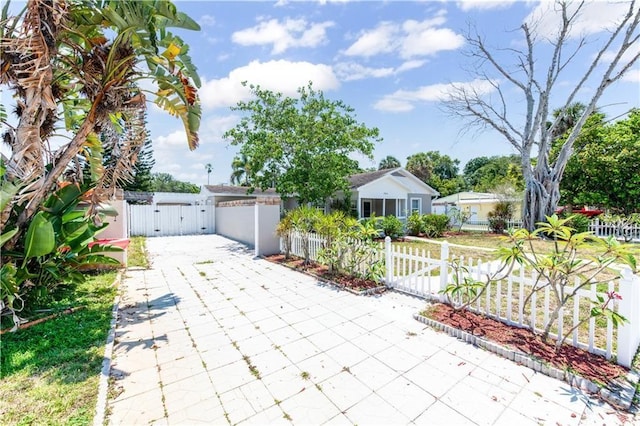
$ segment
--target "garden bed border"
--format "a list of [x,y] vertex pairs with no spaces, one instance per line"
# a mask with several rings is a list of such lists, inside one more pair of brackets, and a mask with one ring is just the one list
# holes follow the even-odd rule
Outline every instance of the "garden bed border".
[[298,267],[289,265],[285,263],[275,262],[270,261],[267,257],[262,256],[263,259],[268,261],[272,263],[280,265],[292,270],[299,272],[312,277],[339,290],[343,290],[358,296],[364,296],[379,295],[385,292],[389,289],[384,283],[376,287],[358,291],[349,288],[343,285],[329,279],[320,276],[314,273],[308,271],[303,268]]
[[472,345],[477,346],[545,375],[565,382],[572,386],[600,396],[604,400],[619,408],[629,411],[633,402],[637,385],[640,379],[640,373],[630,369],[625,380],[617,379],[614,390],[600,386],[590,380],[565,370],[562,370],[521,351],[514,350],[502,345],[432,319],[416,312],[414,319],[432,328],[450,335]]

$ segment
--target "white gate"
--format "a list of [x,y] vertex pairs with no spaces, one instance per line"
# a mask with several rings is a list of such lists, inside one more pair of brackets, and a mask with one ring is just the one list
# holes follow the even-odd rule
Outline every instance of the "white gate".
[[129,236],[167,236],[184,235],[211,234],[215,233],[215,207],[211,205],[169,206],[145,205],[128,205],[128,212]]

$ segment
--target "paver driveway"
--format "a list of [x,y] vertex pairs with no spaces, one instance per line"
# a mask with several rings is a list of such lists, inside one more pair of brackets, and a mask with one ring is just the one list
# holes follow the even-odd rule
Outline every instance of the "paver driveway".
[[360,424],[483,424],[523,425],[546,424],[623,424],[625,415],[569,386],[443,334],[437,333],[412,319],[412,315],[426,305],[423,301],[391,291],[379,297],[361,297],[323,286],[314,279],[254,257],[241,245],[216,235],[208,236],[149,238],[147,244],[153,264],[150,270],[128,271],[122,285],[124,293],[118,322],[111,375],[115,378],[109,402],[110,424]]

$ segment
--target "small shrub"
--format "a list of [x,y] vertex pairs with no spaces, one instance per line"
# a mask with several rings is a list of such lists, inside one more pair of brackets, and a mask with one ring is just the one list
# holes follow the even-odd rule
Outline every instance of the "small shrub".
[[578,214],[571,216],[568,225],[575,230],[576,233],[583,233],[589,231],[590,219],[586,216],[582,214]]
[[414,211],[407,219],[407,232],[409,235],[416,236],[423,232],[424,232],[424,223],[422,219],[422,215]]
[[424,230],[425,234],[429,237],[433,238],[437,238],[441,237],[446,231],[450,229],[449,223],[451,219],[445,214],[428,214],[423,216]]
[[506,201],[499,201],[496,205],[492,211],[488,213],[487,218],[488,216],[489,227],[490,231],[494,233],[501,234],[507,229],[509,221],[512,219],[514,207],[513,203]]
[[384,217],[381,221],[380,226],[384,235],[394,239],[399,237],[404,234],[404,226],[401,220],[396,217],[392,215]]

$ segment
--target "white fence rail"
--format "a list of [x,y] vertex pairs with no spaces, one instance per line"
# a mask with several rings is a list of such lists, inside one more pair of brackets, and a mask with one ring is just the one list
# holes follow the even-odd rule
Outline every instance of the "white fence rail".
[[595,234],[596,236],[606,238],[612,236],[618,239],[622,239],[626,241],[640,242],[640,224],[625,222],[627,221],[622,220],[614,222],[603,222],[598,217],[590,221],[589,230]]
[[[589,221],[589,231],[598,237],[605,238],[612,236],[618,239],[627,241],[640,242],[640,224],[630,223],[623,220],[615,222],[604,222],[597,217]],[[489,221],[466,221],[460,229],[468,231],[490,231]],[[520,228],[524,223],[520,220],[508,221],[506,228]],[[455,229],[460,226],[452,221],[451,226]]]
[[[620,279],[605,284],[607,291],[593,283],[579,290],[571,302],[559,311],[559,317],[551,326],[550,335],[553,339],[562,336],[578,324],[583,318],[588,317],[591,309],[598,302],[596,296],[600,295],[607,301],[607,292],[616,292],[623,299],[610,301],[614,309],[628,321],[616,328],[611,319],[591,318],[575,329],[567,339],[568,344],[611,358],[615,353],[618,363],[629,367],[640,343],[640,278],[625,268]],[[545,324],[549,323],[554,306],[554,298],[549,286],[522,268],[489,284],[483,295],[469,309],[514,326],[530,328],[541,333]],[[388,238],[378,251],[377,256],[385,265],[385,282],[387,286],[406,293],[433,300],[444,301],[445,297],[441,292],[452,280],[454,269],[449,254],[449,245],[444,241],[438,254],[412,247],[394,245]],[[469,274],[479,280],[486,281],[486,276],[498,270],[500,266],[499,262],[481,262],[470,259],[460,259],[458,263],[463,265]],[[319,251],[325,243],[325,239],[316,234],[308,234],[309,259],[317,261]],[[291,254],[303,257],[305,240],[301,234],[294,232],[291,243]]]

